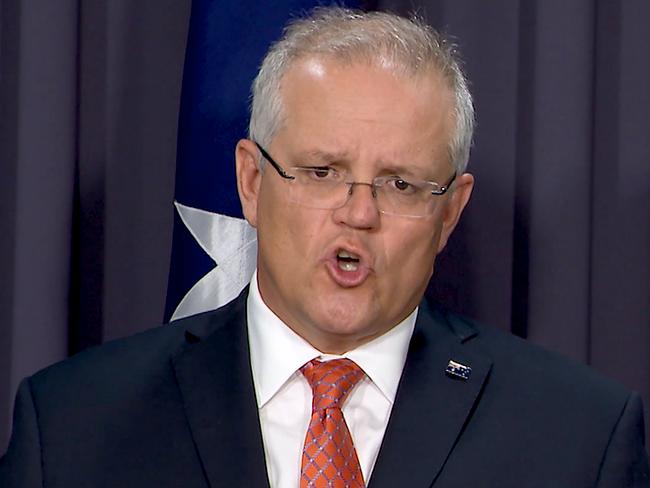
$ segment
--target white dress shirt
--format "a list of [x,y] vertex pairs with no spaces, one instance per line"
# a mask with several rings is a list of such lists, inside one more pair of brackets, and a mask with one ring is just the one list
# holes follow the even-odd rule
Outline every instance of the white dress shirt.
[[257,271],[252,277],[247,304],[248,330],[252,371],[259,413],[269,480],[271,488],[297,488],[299,484],[303,444],[311,415],[312,389],[298,368],[314,358],[329,359],[345,357],[355,362],[366,374],[348,396],[342,410],[353,440],[366,484],[370,478],[390,415],[416,320],[417,308],[402,322],[385,334],[341,356],[322,354],[281,321],[263,302],[257,284]]

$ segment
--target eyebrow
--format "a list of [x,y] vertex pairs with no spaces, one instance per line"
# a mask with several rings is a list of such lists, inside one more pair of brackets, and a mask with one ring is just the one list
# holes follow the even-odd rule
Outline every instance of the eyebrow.
[[309,163],[310,160],[316,160],[331,163],[339,162],[340,163],[348,163],[350,159],[347,152],[343,151],[337,152],[332,152],[315,149],[304,151],[299,152],[296,159],[303,162]]
[[409,166],[393,161],[379,160],[378,163],[379,173],[385,175],[394,175],[404,177],[411,179],[417,179],[427,181],[437,181],[432,175],[434,171],[432,167],[423,168],[415,166]]
[[414,169],[400,164],[388,162],[385,163],[380,161],[380,172],[386,174],[403,175],[423,179],[422,175],[421,175],[414,171]]
[[[310,162],[324,162],[329,164],[336,163],[346,164],[349,168],[352,164],[352,160],[347,151],[332,152],[318,149],[309,149],[311,150],[300,151],[295,159],[300,164],[310,164]],[[428,181],[434,180],[421,175],[419,171],[402,164],[393,161],[379,160],[377,165],[380,174],[389,175],[401,175],[412,178],[422,179]]]

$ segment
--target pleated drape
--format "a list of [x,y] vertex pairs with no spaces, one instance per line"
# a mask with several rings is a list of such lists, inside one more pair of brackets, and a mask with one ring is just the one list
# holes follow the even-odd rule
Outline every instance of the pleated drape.
[[[375,1],[374,7],[406,13],[414,9],[436,27],[455,36],[462,51],[476,101],[478,125],[470,166],[478,183],[465,217],[440,259],[429,292],[450,308],[582,361],[642,393],[647,409],[650,405],[650,253],[650,56],[650,3],[644,0],[609,1],[439,0]],[[14,392],[20,379],[83,348],[157,325],[163,314],[170,253],[176,129],[190,1],[1,0],[0,15],[0,452],[8,437]]]

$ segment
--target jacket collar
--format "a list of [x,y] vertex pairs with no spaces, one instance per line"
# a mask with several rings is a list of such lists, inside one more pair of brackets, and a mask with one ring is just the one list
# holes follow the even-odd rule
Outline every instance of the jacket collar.
[[[472,340],[478,333],[469,323],[431,310],[424,301],[420,311],[394,406],[368,488],[378,488],[399,486],[420,487],[430,487],[438,476],[478,402],[492,366],[492,360],[477,348]],[[446,372],[451,360],[472,369],[467,379]]]
[[[415,488],[431,486],[439,474],[479,399],[492,365],[491,359],[477,348],[472,340],[478,334],[469,323],[433,310],[424,301],[420,309],[406,362],[389,422],[368,488],[407,486]],[[261,432],[251,370],[246,328],[246,301],[248,288],[238,298],[223,308],[181,321],[176,326],[186,326],[186,344],[172,359],[193,438],[207,477],[212,486],[244,486],[269,487]],[[464,379],[445,373],[450,361],[472,368],[468,378]]]
[[199,315],[178,323],[173,326],[186,326],[186,344],[171,359],[182,396],[186,414],[196,448],[199,454],[205,474],[211,486],[244,486],[269,487],[261,433],[251,371],[246,329],[246,288],[237,299],[219,310]]

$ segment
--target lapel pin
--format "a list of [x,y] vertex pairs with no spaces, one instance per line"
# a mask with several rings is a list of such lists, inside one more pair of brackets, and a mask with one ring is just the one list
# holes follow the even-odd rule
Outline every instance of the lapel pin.
[[470,376],[471,372],[471,367],[462,364],[454,361],[450,360],[446,368],[445,373],[450,377],[464,380],[468,380]]

